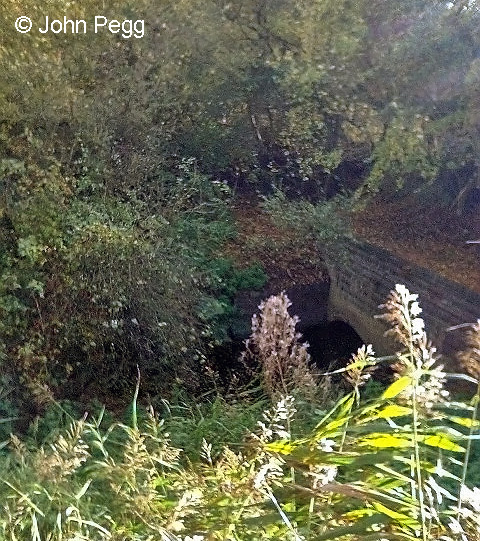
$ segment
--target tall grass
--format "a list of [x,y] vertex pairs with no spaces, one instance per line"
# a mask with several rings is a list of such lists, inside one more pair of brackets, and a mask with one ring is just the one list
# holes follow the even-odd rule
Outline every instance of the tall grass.
[[[468,484],[467,467],[470,443],[478,431],[477,400],[471,404],[454,401],[444,389],[445,374],[427,341],[416,297],[399,285],[384,305],[385,315],[399,341],[395,380],[377,396],[368,397],[363,388],[376,361],[372,348],[362,348],[342,372],[353,388],[327,409],[324,402],[308,403],[297,397],[289,379],[286,396],[281,382],[270,395],[271,405],[238,399],[229,402],[217,397],[208,405],[183,404],[166,407],[165,419],[161,419],[151,410],[137,409],[138,384],[135,393],[130,423],[107,422],[102,414],[71,421],[70,427],[50,443],[39,447],[12,436],[7,444],[8,452],[0,458],[0,538],[10,541],[145,540],[195,541],[210,540],[394,540],[432,539],[472,541],[480,537],[480,489]],[[463,356],[472,373],[478,366],[478,325],[472,328],[470,351]]]

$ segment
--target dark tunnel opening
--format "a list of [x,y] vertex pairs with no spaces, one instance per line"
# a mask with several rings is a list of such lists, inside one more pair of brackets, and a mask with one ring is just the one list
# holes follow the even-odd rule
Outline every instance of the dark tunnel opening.
[[306,327],[303,332],[302,341],[308,342],[312,362],[319,370],[333,370],[345,366],[354,353],[363,345],[363,341],[353,327],[342,321],[338,320]]

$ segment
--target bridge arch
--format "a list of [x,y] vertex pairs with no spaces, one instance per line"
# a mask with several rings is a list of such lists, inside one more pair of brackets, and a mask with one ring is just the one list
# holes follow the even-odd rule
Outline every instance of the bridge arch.
[[309,352],[311,356],[313,364],[318,368],[322,370],[334,369],[345,366],[354,353],[363,345],[362,339],[353,327],[347,322],[340,320],[328,321],[310,326],[304,329],[302,336],[302,340],[309,343]]
[[[413,293],[418,294],[428,337],[442,354],[449,370],[458,371],[453,355],[464,347],[464,329],[447,333],[448,328],[459,324],[475,322],[480,316],[480,294],[424,268],[402,259],[383,249],[363,242],[352,240],[345,245],[345,257],[334,261],[327,260],[328,278],[313,284],[298,284],[287,289],[287,294],[292,302],[290,313],[301,318],[296,330],[305,335],[305,340],[314,343],[317,338],[312,337],[312,332],[324,333],[330,323],[334,326],[329,328],[334,336],[338,336],[335,326],[342,322],[360,337],[360,344],[372,344],[377,357],[394,353],[399,346],[384,335],[388,327],[384,321],[374,317],[383,311],[378,306],[384,303],[395,284],[403,284]],[[237,296],[236,303],[240,319],[232,333],[233,339],[242,340],[250,334],[251,315],[257,312],[260,301],[275,292],[267,288],[260,292],[246,292]],[[344,327],[347,337],[351,331]]]

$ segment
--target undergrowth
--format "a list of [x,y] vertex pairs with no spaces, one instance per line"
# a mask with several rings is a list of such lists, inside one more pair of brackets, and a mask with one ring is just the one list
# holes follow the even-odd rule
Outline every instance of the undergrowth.
[[[443,385],[448,376],[437,362],[434,351],[427,341],[416,296],[398,285],[384,305],[385,314],[400,345],[394,364],[396,378],[386,389],[363,392],[377,362],[371,346],[361,348],[342,372],[352,389],[333,402],[322,400],[323,390],[309,395],[309,401],[294,387],[295,373],[273,362],[275,352],[268,350],[266,363],[260,347],[256,352],[268,393],[258,400],[247,394],[226,398],[217,397],[203,404],[163,404],[162,419],[151,409],[137,411],[138,381],[128,423],[107,419],[104,412],[71,420],[69,427],[41,444],[11,436],[0,459],[0,538],[7,540],[166,540],[173,541],[290,539],[295,540],[401,540],[426,539],[474,541],[480,534],[480,489],[469,484],[468,463],[478,427],[477,414],[479,390],[470,404],[452,400]],[[462,358],[473,382],[477,378],[480,322],[471,328],[469,349]],[[303,364],[300,381],[306,381]],[[256,323],[266,320],[263,312]],[[292,364],[291,354],[283,360]]]
[[349,200],[347,196],[341,194],[329,200],[322,200],[314,204],[304,199],[294,201],[288,200],[286,196],[282,191],[277,189],[271,196],[264,198],[263,207],[276,223],[282,227],[292,230],[302,239],[311,239],[322,247],[322,252],[327,251],[330,257],[344,257],[343,243],[351,236],[351,229],[349,209]]

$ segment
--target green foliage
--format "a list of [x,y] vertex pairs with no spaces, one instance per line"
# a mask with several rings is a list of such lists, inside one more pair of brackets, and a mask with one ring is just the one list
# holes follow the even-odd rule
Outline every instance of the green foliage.
[[15,388],[14,383],[8,376],[8,374],[3,374],[0,380],[0,450],[3,446],[3,442],[8,440],[9,436],[14,432],[15,422],[18,421],[20,411],[19,410],[18,403],[16,402],[14,392]]
[[[149,202],[143,189],[131,190],[127,200],[117,194],[93,189],[96,181],[86,179],[92,164],[88,157],[82,157],[82,183],[64,174],[55,159],[43,156],[48,169],[42,169],[35,161],[23,168],[11,163],[4,167],[5,192],[1,204],[2,221],[0,242],[2,246],[0,302],[1,314],[0,332],[5,351],[3,369],[17,388],[17,406],[33,400],[32,413],[43,408],[53,392],[77,398],[92,384],[107,388],[128,389],[131,370],[135,363],[141,364],[146,373],[175,365],[180,371],[193,362],[184,356],[187,351],[193,356],[204,347],[199,337],[205,325],[198,308],[201,299],[211,291],[211,279],[205,277],[205,268],[223,242],[233,234],[226,203],[229,196],[228,189],[197,171],[192,160],[179,163],[177,175],[162,192],[162,198]],[[25,152],[32,148],[33,142],[27,142]]]
[[405,187],[405,183],[409,181],[409,191],[414,191],[419,189],[425,181],[432,182],[438,173],[439,167],[432,144],[428,142],[427,136],[429,118],[423,118],[417,114],[409,123],[397,117],[393,120],[382,141],[377,144],[372,156],[374,164],[369,176],[365,183],[365,187],[372,192],[378,191],[382,185],[390,183],[390,189],[401,189]]
[[[285,0],[277,3],[245,1],[237,5],[214,1],[185,0],[160,11],[152,0],[141,0],[133,5],[117,0],[106,6],[96,0],[48,3],[50,16],[90,19],[99,9],[110,18],[139,18],[148,22],[144,38],[130,40],[104,32],[73,35],[18,34],[13,21],[28,12],[37,25],[46,14],[36,0],[0,6],[0,18],[6,21],[0,40],[0,111],[0,338],[5,355],[1,365],[26,397],[35,392],[35,409],[41,409],[52,393],[61,394],[66,382],[80,394],[96,379],[127,388],[134,358],[154,372],[189,366],[202,352],[201,334],[222,339],[231,310],[231,298],[236,288],[261,286],[261,270],[223,277],[232,271],[216,270],[219,248],[234,233],[228,213],[229,190],[223,179],[253,178],[297,193],[316,183],[317,192],[338,192],[341,167],[355,162],[366,178],[348,179],[350,188],[421,190],[431,184],[462,210],[476,183],[478,140],[478,11],[473,7],[404,0],[389,8],[378,2],[304,2]],[[277,195],[267,204],[276,218],[317,239],[321,245],[333,245],[348,231],[336,210],[349,205],[334,200],[314,205],[303,202],[288,206]]]
[[[62,401],[53,402],[48,405],[43,415],[35,418],[30,425],[26,434],[25,440],[30,448],[36,448],[49,444],[56,439],[69,428],[74,419],[81,417],[82,413],[80,405],[67,400]],[[91,407],[94,412],[96,410],[101,411],[101,407],[97,407],[92,403]]]
[[216,258],[208,262],[209,272],[210,270],[212,284],[218,280],[219,288],[226,294],[231,296],[239,290],[246,289],[252,289],[257,290],[262,288],[267,281],[267,277],[261,264],[257,262],[245,268],[235,268],[232,260],[227,258]]
[[[99,2],[49,0],[49,16],[87,19],[100,12],[111,18],[141,18],[148,22],[145,38],[129,40],[107,34],[67,35],[18,34],[13,26],[16,17],[27,14],[37,23],[45,16],[45,6],[34,0],[1,4],[0,72],[0,443],[6,440],[18,418],[24,424],[46,410],[44,419],[31,428],[32,450],[13,437],[9,455],[0,460],[0,530],[6,539],[124,539],[175,538],[168,531],[220,539],[254,539],[376,535],[373,524],[386,536],[436,535],[449,524],[438,493],[434,457],[449,461],[466,439],[465,412],[476,414],[475,405],[426,413],[419,399],[422,382],[431,376],[412,350],[400,352],[407,372],[386,394],[359,401],[360,384],[318,422],[318,405],[298,407],[288,396],[267,414],[260,431],[246,443],[241,439],[245,428],[251,429],[260,404],[216,401],[197,407],[173,406],[167,419],[190,460],[183,461],[153,414],[130,426],[92,419],[73,422],[65,434],[58,434],[74,408],[65,401],[62,420],[49,407],[55,397],[120,399],[129,391],[137,363],[146,378],[141,390],[155,398],[178,378],[192,389],[198,385],[199,363],[210,346],[225,339],[236,290],[262,287],[267,277],[259,264],[240,270],[220,256],[223,243],[235,234],[228,206],[230,191],[223,179],[253,178],[301,192],[306,181],[315,180],[319,192],[328,192],[345,164],[360,164],[366,179],[354,179],[349,186],[417,192],[432,186],[461,210],[477,183],[479,146],[478,66],[478,11],[474,3],[347,1],[226,2],[183,0],[159,9],[153,0]],[[349,199],[291,203],[279,192],[265,202],[273,218],[331,250],[348,234]],[[320,433],[337,441],[334,454],[322,448]],[[320,482],[337,467],[338,485]],[[399,388],[413,391],[402,406]],[[478,452],[467,443],[467,457]],[[463,429],[452,428],[460,417]]]
[[266,400],[257,400],[250,402],[233,397],[227,399],[217,396],[207,401],[193,404],[187,400],[183,403],[165,404],[167,412],[164,416],[165,422],[165,429],[170,433],[173,446],[183,449],[186,459],[197,461],[201,458],[202,443],[205,439],[211,446],[210,454],[213,459],[217,459],[225,447],[237,447],[247,434],[255,429],[257,421],[267,403]]
[[305,200],[289,201],[281,191],[277,190],[273,196],[265,198],[263,205],[265,209],[272,217],[275,223],[291,228],[298,234],[300,243],[304,238],[313,238],[318,244],[322,252],[341,255],[342,241],[351,236],[348,211],[352,208],[348,197],[341,196],[328,200],[321,201],[315,204]]
[[218,344],[228,339],[228,331],[234,315],[234,296],[240,289],[261,289],[267,281],[267,276],[263,268],[258,262],[244,269],[235,268],[232,260],[224,258],[206,258],[202,266],[209,293],[201,298],[199,312],[201,319],[209,326],[206,332]]
[[[342,164],[361,163],[366,177],[371,161],[379,163],[372,179],[377,187],[384,173],[402,184],[414,172],[419,174],[413,191],[439,171],[445,171],[453,156],[475,166],[478,109],[475,94],[478,78],[478,13],[475,6],[402,0],[393,7],[366,0],[356,2],[283,0],[277,3],[245,1],[236,6],[216,1],[185,0],[159,13],[152,0],[141,0],[133,7],[123,1],[110,2],[107,11],[99,1],[50,2],[49,7],[60,19],[64,14],[89,20],[101,7],[107,17],[137,17],[146,20],[150,29],[142,39],[127,40],[102,33],[72,36],[59,34],[51,40],[37,32],[21,37],[14,29],[15,18],[30,9],[32,19],[41,20],[45,16],[38,2],[29,0],[20,6],[15,1],[0,12],[7,25],[0,43],[2,72],[6,74],[0,87],[2,159],[19,164],[24,161],[17,139],[27,130],[38,140],[37,154],[53,154],[71,176],[80,177],[79,153],[86,152],[96,164],[91,174],[117,193],[141,186],[145,195],[164,191],[157,181],[177,157],[194,157],[201,168],[210,173],[236,173],[246,178],[268,176],[287,155],[293,177],[281,179],[289,183],[300,182],[303,174],[324,186]],[[424,141],[419,150],[412,147],[418,135],[416,117],[446,124],[448,129],[437,134],[433,145]],[[409,119],[397,119],[395,108],[409,111]],[[452,191],[460,191],[471,183],[471,174]],[[395,162],[390,172],[388,158]]]
[[241,289],[255,289],[259,290],[266,284],[267,280],[267,276],[263,267],[260,263],[254,263],[247,268],[238,270],[235,280],[236,288],[240,290]]
[[[399,285],[387,300],[385,316],[402,347],[396,355],[398,378],[379,395],[359,399],[375,360],[371,347],[362,348],[343,371],[354,389],[329,406],[311,408],[291,396],[281,397],[266,410],[265,400],[249,401],[246,397],[228,402],[217,397],[202,404],[164,404],[166,421],[160,421],[151,409],[137,413],[137,385],[130,424],[107,421],[102,412],[96,417],[71,422],[68,428],[58,433],[55,429],[47,445],[29,448],[13,435],[8,445],[9,453],[0,457],[0,501],[3,511],[0,521],[4,539],[62,539],[66,536],[93,539],[147,539],[153,536],[169,540],[202,539],[431,539],[454,540],[458,531],[466,541],[477,539],[479,525],[478,488],[469,489],[453,471],[465,452],[465,445],[478,429],[478,420],[464,416],[471,406],[451,401],[441,387],[445,375],[435,363],[427,346],[416,297]],[[469,437],[453,427],[460,425],[475,427]],[[475,358],[475,351],[466,354],[471,364]]]

